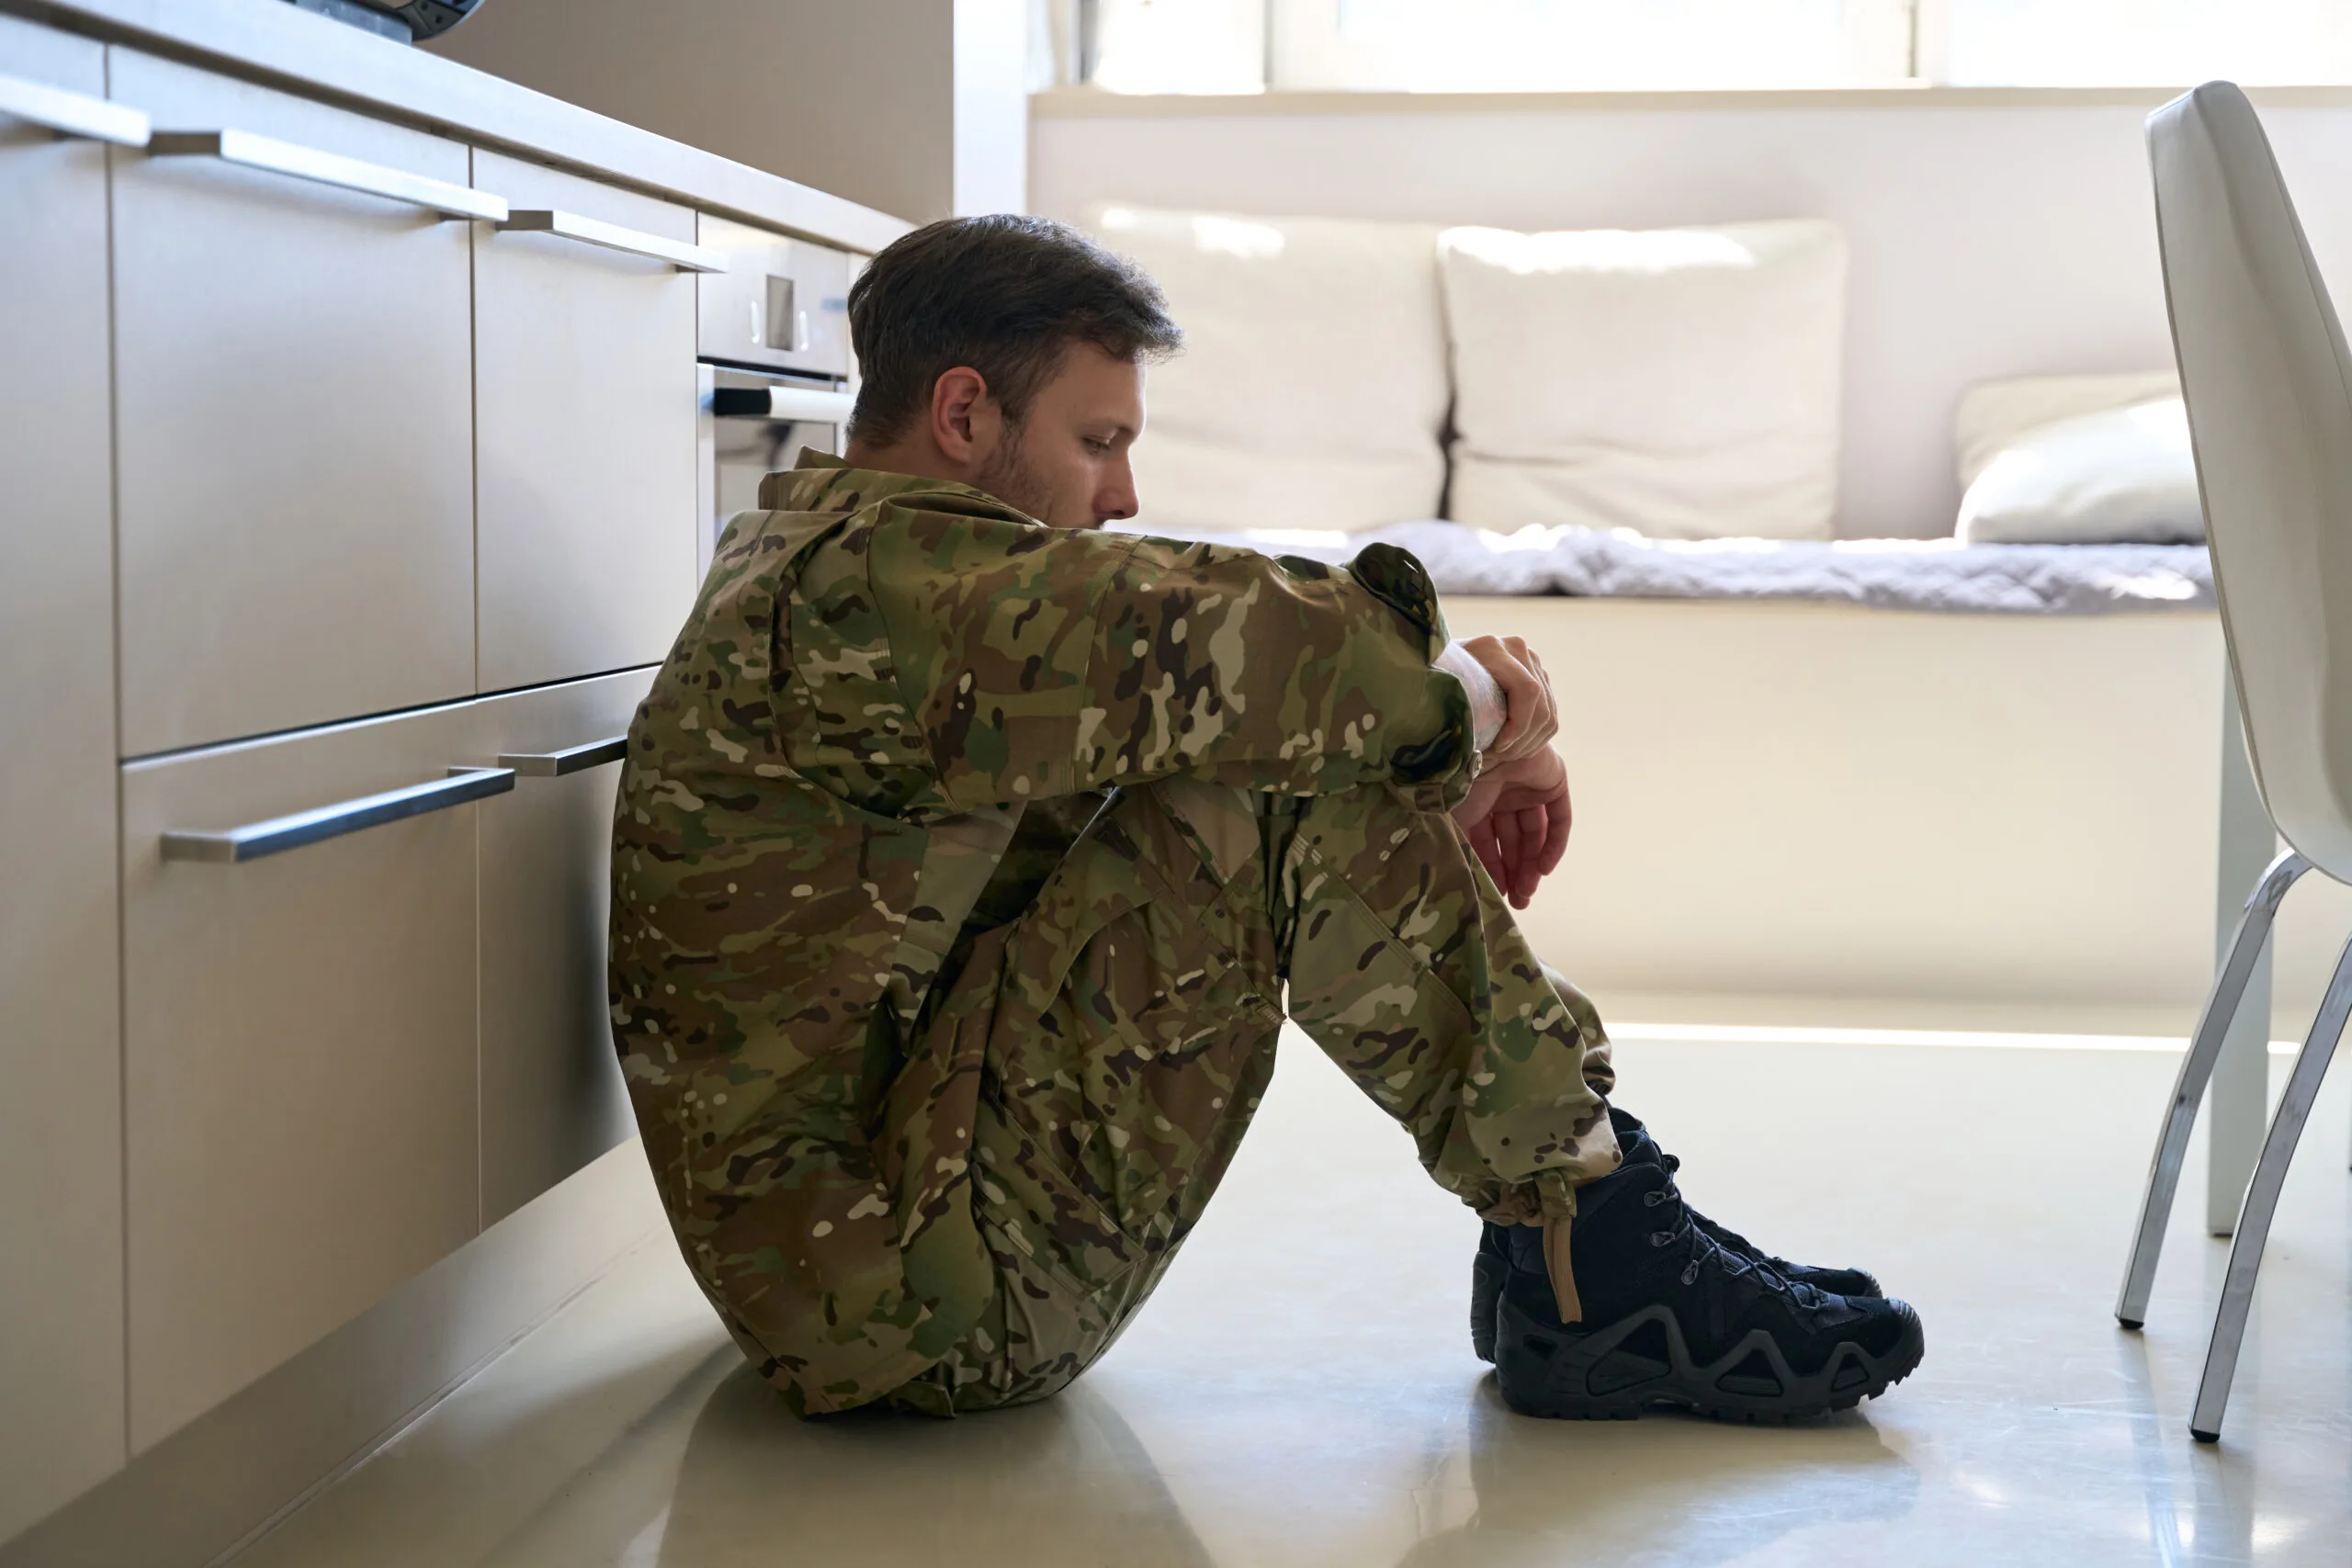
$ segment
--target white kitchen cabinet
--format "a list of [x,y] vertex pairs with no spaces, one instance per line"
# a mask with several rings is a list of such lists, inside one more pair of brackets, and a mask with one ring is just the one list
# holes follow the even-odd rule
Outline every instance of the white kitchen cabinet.
[[[276,4],[100,5],[0,5],[0,1561],[209,1562],[424,1400],[641,1231],[642,1209],[594,1219],[552,1191],[633,1131],[605,1003],[610,823],[618,764],[594,748],[620,737],[693,603],[716,468],[698,454],[701,314],[735,333],[709,356],[802,371],[845,364],[841,309],[852,258],[904,231],[899,222]],[[705,302],[695,269],[741,261],[745,287]]]
[[464,705],[131,764],[121,770],[130,1443],[138,1452],[340,1325],[479,1230],[477,1047],[477,803],[456,804],[243,861],[227,861],[234,830],[421,785],[472,790],[508,782],[495,775],[448,775],[469,754],[472,709]]
[[[117,986],[112,595],[107,368],[106,154],[102,141],[63,136],[0,107],[0,1540],[103,1478],[124,1463],[119,1079]],[[101,46],[0,16],[0,79],[69,91],[102,109],[106,74]]]
[[[468,150],[442,139],[119,48],[111,53],[112,95],[182,138],[231,130],[267,138],[244,163],[204,151],[116,153],[113,220],[123,750],[141,755],[461,697],[473,690],[474,547],[469,261],[471,227],[423,203],[469,186]],[[387,197],[252,164],[275,159],[402,191]]]
[[515,788],[481,807],[481,1050],[482,1222],[486,1228],[632,1134],[634,1125],[611,1039],[605,969],[610,850],[620,741],[654,671],[639,670],[484,700],[475,709],[473,762],[515,768]]
[[[480,226],[475,247],[474,333],[480,513],[480,691],[494,692],[645,664],[662,659],[690,607],[697,583],[695,279],[673,263],[566,234]],[[567,213],[625,231],[607,239],[692,246],[696,228],[692,210],[514,159],[476,152],[474,180],[523,211]]]

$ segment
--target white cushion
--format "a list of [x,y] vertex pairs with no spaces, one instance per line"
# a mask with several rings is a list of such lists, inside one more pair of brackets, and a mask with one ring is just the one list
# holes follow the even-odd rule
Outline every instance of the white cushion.
[[1271,219],[1155,210],[1113,202],[1093,209],[1088,224],[1106,245],[1138,261],[1161,285],[1188,342],[1183,354],[1148,372],[1147,430],[1133,454],[1143,525],[1189,531],[1253,528],[1360,529],[1436,516],[1445,479],[1442,429],[1450,395],[1433,226],[1312,219]]
[[2128,407],[2156,399],[2179,396],[2178,381],[2173,370],[2137,373],[2026,377],[1978,383],[1963,390],[1955,413],[1955,447],[1959,482],[1965,490],[1999,451],[2030,431],[2061,420]]
[[1988,455],[1964,493],[1955,533],[1965,543],[2193,543],[2204,538],[2203,519],[2184,404],[2177,394],[2044,423],[2020,434]]
[[1836,505],[1846,245],[1835,224],[1802,220],[1645,231],[1604,231],[1522,233],[1489,229],[1447,230],[1439,250],[1456,378],[1454,468],[1449,512],[1458,521],[1508,532],[1532,524],[1624,527],[1659,537],[1830,537]]

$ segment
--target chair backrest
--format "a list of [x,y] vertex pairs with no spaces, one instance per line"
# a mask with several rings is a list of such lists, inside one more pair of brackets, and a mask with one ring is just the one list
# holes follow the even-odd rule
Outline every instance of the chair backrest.
[[2168,304],[2224,625],[2252,760],[2268,814],[2287,841],[2337,880],[2352,881],[2352,356],[2253,106],[2233,84],[2204,85],[2154,113],[2147,124]]

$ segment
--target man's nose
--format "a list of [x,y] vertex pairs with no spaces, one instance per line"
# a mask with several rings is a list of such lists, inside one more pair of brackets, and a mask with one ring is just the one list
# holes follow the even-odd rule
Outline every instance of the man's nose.
[[1095,499],[1095,507],[1099,523],[1133,517],[1140,508],[1130,461],[1123,453],[1106,475]]

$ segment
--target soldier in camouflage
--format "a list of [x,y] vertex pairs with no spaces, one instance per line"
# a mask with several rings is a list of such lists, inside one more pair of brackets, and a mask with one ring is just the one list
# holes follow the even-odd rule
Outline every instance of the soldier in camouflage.
[[[1343,568],[1098,529],[1137,508],[1126,452],[1143,428],[1143,367],[1181,341],[1150,280],[1058,224],[1000,217],[933,224],[883,252],[852,291],[852,328],[864,373],[848,462],[808,452],[728,525],[694,611],[631,728],[616,820],[610,988],[616,1043],[658,1184],[688,1265],[746,1354],[802,1415],[888,1404],[943,1416],[1046,1397],[1081,1372],[1151,1292],[1225,1172],[1270,1077],[1281,1022],[1295,1020],[1412,1137],[1424,1168],[1489,1222],[1474,1269],[1474,1339],[1516,1406],[1545,1415],[1618,1414],[1668,1402],[1726,1414],[1798,1414],[1876,1393],[1917,1360],[1917,1318],[1859,1273],[1789,1266],[1686,1211],[1641,1124],[1610,1107],[1609,1043],[1589,1003],[1532,954],[1510,918],[1566,847],[1568,800],[1540,663],[1516,639],[1450,644],[1435,592],[1411,556],[1374,546]],[[1784,1386],[1776,1400],[1717,1386],[1760,1333]],[[1623,1381],[1657,1348],[1637,1330],[1672,1320],[1664,1372]]]

